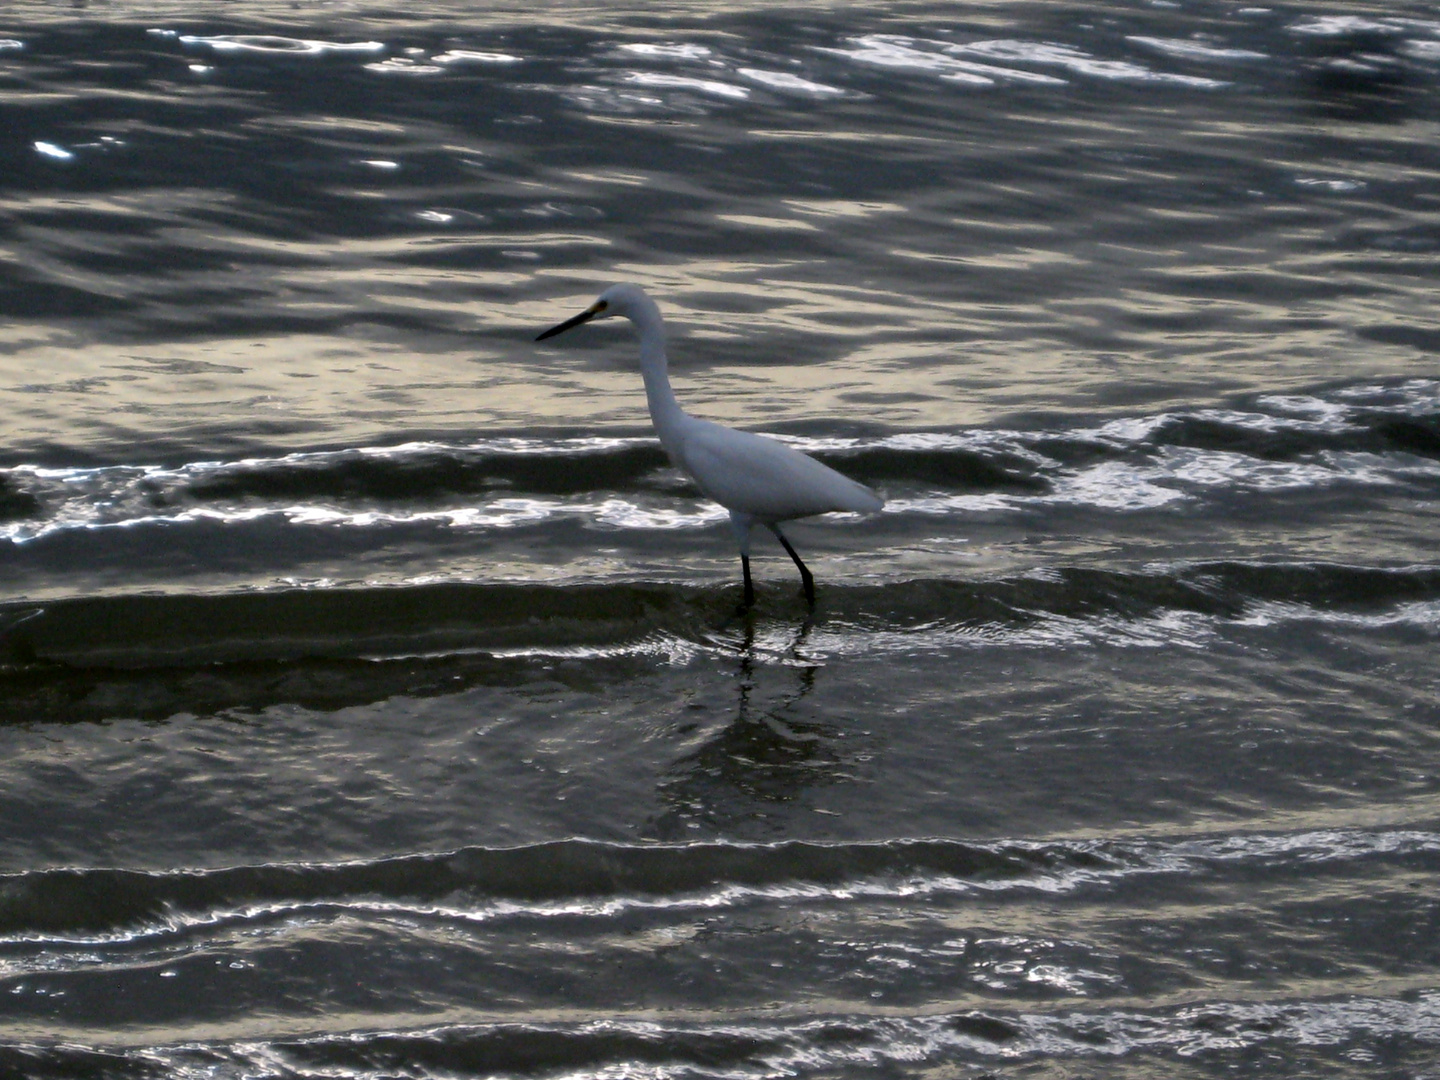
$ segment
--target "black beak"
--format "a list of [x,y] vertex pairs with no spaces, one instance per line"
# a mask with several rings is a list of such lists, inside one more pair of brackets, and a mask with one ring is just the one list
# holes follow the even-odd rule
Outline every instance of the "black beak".
[[542,341],[557,335],[574,327],[589,321],[604,310],[604,304],[596,304],[577,315],[539,334],[535,340]]

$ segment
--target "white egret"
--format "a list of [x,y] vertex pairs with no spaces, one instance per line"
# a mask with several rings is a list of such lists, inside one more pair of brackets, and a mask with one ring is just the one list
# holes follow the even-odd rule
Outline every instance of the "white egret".
[[663,319],[657,305],[640,287],[630,284],[610,286],[588,309],[540,334],[536,340],[545,340],[595,318],[626,317],[636,326],[640,341],[640,363],[652,424],[670,460],[693,478],[703,493],[728,510],[742,560],[745,607],[753,605],[754,593],[749,561],[751,529],[761,523],[775,535],[799,569],[806,599],[813,608],[815,600],[814,577],[778,526],[782,522],[829,512],[876,512],[884,503],[877,493],[790,447],[772,439],[692,417],[681,409],[668,380]]

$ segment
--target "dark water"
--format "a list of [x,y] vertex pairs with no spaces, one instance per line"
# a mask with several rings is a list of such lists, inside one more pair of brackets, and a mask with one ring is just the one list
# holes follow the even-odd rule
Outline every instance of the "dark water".
[[[568,6],[26,3],[0,11],[0,1075],[42,1077],[1440,1077],[1440,381],[1436,254],[1440,247],[1440,14],[1425,4],[1080,3]],[[885,513],[794,526],[821,592],[809,618],[783,551],[761,544],[755,613],[736,616],[738,565],[728,527],[652,441],[627,327],[597,324],[538,347],[531,339],[618,279],[644,284],[669,318],[676,390],[695,413],[786,437],[887,495]]]

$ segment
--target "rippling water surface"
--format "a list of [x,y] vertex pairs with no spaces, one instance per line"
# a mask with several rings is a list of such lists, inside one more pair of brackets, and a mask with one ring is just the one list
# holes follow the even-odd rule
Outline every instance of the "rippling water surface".
[[[1440,559],[1440,308],[1440,15],[1425,4],[1161,2],[582,5],[55,3],[21,0],[0,12],[0,1073],[39,1077],[1263,1077],[1440,1076]],[[724,514],[669,465],[650,433],[628,326],[598,323],[539,346],[532,337],[622,279],[646,286],[669,319],[676,391],[697,414],[780,436],[887,495],[881,515],[814,519],[791,530],[820,582],[810,616],[783,551],[760,544],[756,610],[736,615],[738,564]]]

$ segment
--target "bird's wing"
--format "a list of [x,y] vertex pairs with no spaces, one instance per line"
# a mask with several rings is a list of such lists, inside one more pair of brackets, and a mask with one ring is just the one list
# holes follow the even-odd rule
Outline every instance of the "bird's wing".
[[687,427],[679,448],[682,463],[695,479],[703,492],[726,508],[751,515],[759,520],[774,522],[835,511],[871,512],[879,509],[884,502],[873,491],[788,446],[765,437],[698,420]]

